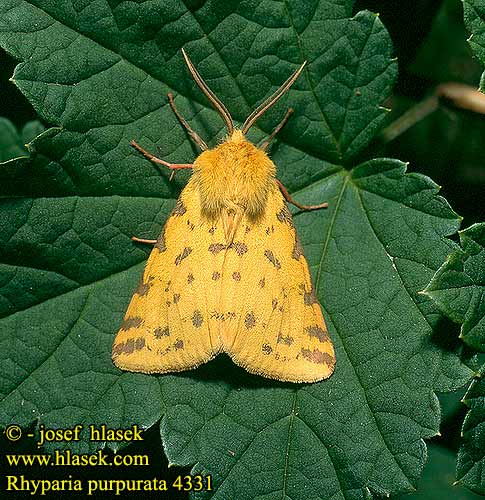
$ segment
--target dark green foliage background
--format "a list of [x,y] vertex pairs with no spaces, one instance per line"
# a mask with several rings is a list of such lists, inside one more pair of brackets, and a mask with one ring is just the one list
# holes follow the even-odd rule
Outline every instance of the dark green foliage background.
[[[312,133],[302,138],[308,152],[327,161],[319,178],[324,180],[338,171],[334,164],[342,162],[349,168],[368,158],[388,157],[410,162],[408,172],[425,173],[443,187],[441,193],[456,212],[464,217],[462,228],[485,219],[485,170],[483,158],[484,117],[443,105],[438,111],[389,144],[382,144],[377,137],[362,151],[351,142],[343,143],[346,147],[341,150],[332,148],[331,142],[316,141]],[[381,14],[380,18],[389,31],[399,60],[399,75],[392,99],[385,104],[392,109],[388,122],[425,96],[438,83],[452,80],[477,85],[482,71],[466,42],[468,35],[464,27],[461,3],[453,0],[438,2],[421,0],[414,3],[414,15],[410,16],[408,3],[392,1],[385,2],[361,0],[354,7],[354,13],[367,9]],[[443,411],[440,437],[433,438],[430,447],[430,458],[417,493],[405,497],[411,499],[476,498],[474,494],[461,487],[451,487],[454,477],[454,458],[459,445],[459,434],[465,411],[460,401],[464,391],[456,391],[440,396]],[[99,182],[96,188],[100,197],[104,192],[133,193],[155,197],[159,191],[168,200],[161,210],[158,203],[141,203],[134,218],[132,204],[123,208],[123,199],[117,208],[132,225],[125,230],[135,232],[145,227],[147,232],[159,227],[170,207],[171,186],[154,175],[147,175],[143,161],[138,161],[132,179],[123,178],[116,184]],[[28,122],[38,118],[31,105],[9,80],[17,63],[2,51],[0,55],[2,115],[10,119],[19,130]],[[160,445],[160,435],[156,426],[146,433],[146,439],[142,446],[131,446],[119,453],[150,453],[152,467],[124,470],[123,477],[174,477],[188,468],[169,468]],[[378,187],[372,185],[370,171],[379,165],[371,165],[358,168],[354,176],[355,187],[344,199],[350,214],[360,192],[365,192],[364,203],[384,214],[385,205],[373,197]],[[206,137],[221,135],[216,123],[197,103],[192,106],[183,104],[181,109],[191,117],[195,116]],[[169,431],[162,426],[162,434],[172,446],[173,462],[179,463],[185,459],[178,453],[176,440],[177,422],[181,414],[169,412],[166,421]],[[304,168],[295,175],[288,169],[281,171],[283,181],[294,191],[318,180]],[[441,317],[440,335],[447,338],[437,342],[444,351],[456,349],[459,327]],[[236,379],[242,375],[223,359],[201,371],[200,378],[210,381],[220,373]],[[38,195],[63,188],[68,194],[76,182],[76,156],[67,160],[73,167],[71,179],[66,179],[54,189],[49,183],[49,176],[43,179]],[[346,181],[345,174],[337,174],[334,182],[309,195],[335,197]],[[52,280],[47,277],[45,281],[39,280],[37,298],[26,293],[21,297],[25,307],[51,293],[49,289]],[[116,240],[100,268],[89,271],[100,274],[116,271]],[[89,117],[68,116],[69,125],[82,128],[85,124],[96,129],[96,119],[102,120],[102,106],[98,115]],[[174,135],[180,141],[172,159],[176,162],[183,155],[194,155],[182,131],[177,130]],[[173,404],[190,392],[190,378],[173,381]],[[72,280],[83,283],[83,266],[73,269],[66,260],[59,269],[68,269]],[[1,448],[14,452],[36,449],[32,443],[27,442],[14,446],[3,440]],[[230,109],[238,109],[235,116],[241,120],[248,110],[239,108],[240,102],[225,101]],[[59,294],[72,288],[72,282],[55,280]],[[158,382],[146,390],[152,392],[154,407],[162,404],[158,399]],[[157,94],[153,87],[153,102],[136,104],[156,108],[155,101],[162,102],[165,97]],[[259,381],[243,378],[242,389],[249,390],[258,385]],[[82,475],[106,478],[105,471],[83,470]],[[270,130],[278,113],[260,123],[263,130]],[[31,265],[46,266],[45,256],[32,256]],[[298,224],[310,231],[314,219],[302,217]],[[400,164],[389,164],[390,178],[399,176]],[[26,177],[16,186],[20,191],[33,188]],[[290,136],[291,128],[283,133],[282,140],[291,144],[298,135]],[[155,421],[159,409],[144,415],[146,421]],[[133,254],[133,262],[139,261],[144,250],[137,248]],[[382,229],[375,231],[387,241],[393,238]],[[85,179],[85,185],[78,183],[76,189],[88,191],[91,187]],[[452,233],[455,222],[449,213],[448,233]],[[141,269],[139,265],[131,274],[135,284]],[[255,91],[248,99],[255,102],[263,96]],[[55,470],[52,474],[61,479],[68,472]],[[44,208],[41,202],[35,209],[41,218]],[[103,103],[87,103],[87,108],[95,109]],[[438,262],[441,252],[443,261],[446,252],[439,250],[434,257]],[[184,88],[185,93],[196,97],[197,91]],[[211,429],[224,437],[224,427]],[[306,249],[312,261],[313,246],[309,244]],[[179,176],[175,190],[183,184],[183,176]],[[96,231],[96,224],[105,221],[102,215],[99,222],[94,220],[92,230]],[[456,380],[448,384],[451,390],[460,384]],[[194,418],[194,413],[187,411],[187,421]],[[182,77],[176,72],[173,76],[174,82]],[[55,255],[49,255],[49,263],[55,262]],[[226,388],[220,385],[221,399]],[[176,121],[171,117],[171,125],[177,127]],[[314,469],[313,474],[321,474],[322,470]],[[257,129],[254,134],[259,137],[263,134]],[[182,420],[180,435],[185,433]],[[95,354],[100,346],[92,346]],[[172,494],[161,498],[177,498]],[[275,147],[276,158],[281,150]],[[293,130],[299,131],[297,121]],[[433,424],[429,421],[431,437]],[[136,169],[144,175],[136,176]],[[62,150],[64,144],[55,144]],[[172,50],[168,40],[166,48]],[[393,189],[398,192],[397,181]],[[382,222],[376,218],[377,227]]]

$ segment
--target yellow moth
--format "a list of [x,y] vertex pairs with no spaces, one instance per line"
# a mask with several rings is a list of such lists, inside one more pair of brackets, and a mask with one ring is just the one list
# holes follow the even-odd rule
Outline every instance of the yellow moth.
[[284,124],[291,110],[260,148],[247,140],[245,135],[254,122],[287,91],[303,70],[305,63],[271,96],[248,117],[241,129],[236,129],[227,109],[208,87],[184,51],[184,58],[195,81],[224,120],[228,134],[223,142],[211,150],[177,111],[170,93],[169,101],[175,113],[202,151],[193,164],[171,164],[153,156],[132,140],[133,146],[151,160],[172,169],[192,168],[192,174],[157,240],[134,240],[154,244],[141,281],[133,296],[113,346],[112,354],[115,365],[124,370],[148,373],[165,373],[193,369],[225,351],[235,363],[252,373],[283,381],[312,382],[328,378],[334,370],[335,354],[312,283],[308,267],[285,199],[302,209],[324,208],[326,204],[307,207],[295,203],[275,176],[275,165],[265,152],[271,140]]

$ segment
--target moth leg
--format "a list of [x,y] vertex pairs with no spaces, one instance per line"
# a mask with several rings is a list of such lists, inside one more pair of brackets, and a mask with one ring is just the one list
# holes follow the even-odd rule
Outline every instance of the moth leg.
[[129,143],[147,158],[154,163],[162,165],[169,168],[172,172],[170,178],[171,181],[176,170],[183,169],[189,169],[193,168],[193,164],[175,164],[167,162],[161,159],[150,153],[143,148],[137,143],[133,140]]
[[157,241],[157,240],[148,239],[144,239],[133,236],[131,238],[132,241],[143,243],[150,244],[154,245]]
[[294,112],[293,108],[289,108],[281,121],[273,131],[268,137],[266,140],[261,143],[260,148],[264,151],[266,151],[269,145],[279,131],[281,130],[288,120],[293,112]]
[[317,205],[303,205],[293,200],[293,199],[281,182],[276,178],[276,182],[283,196],[287,202],[292,204],[301,210],[305,210],[306,211],[310,210],[314,210],[328,207],[328,203],[324,203]]
[[168,97],[170,105],[174,113],[177,117],[182,125],[183,125],[190,135],[200,148],[203,151],[208,149],[207,145],[199,135],[193,130],[180,113],[176,107],[174,101],[172,93],[168,93]]

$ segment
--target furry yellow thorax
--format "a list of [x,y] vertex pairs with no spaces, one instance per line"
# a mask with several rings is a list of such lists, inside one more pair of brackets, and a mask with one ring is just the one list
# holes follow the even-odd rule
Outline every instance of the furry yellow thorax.
[[241,130],[236,129],[227,139],[216,147],[205,151],[195,160],[193,182],[197,185],[201,198],[202,211],[211,218],[220,216],[224,211],[238,212],[243,211],[250,217],[256,219],[262,214],[265,208],[268,194],[275,186],[274,179],[276,168],[265,152],[247,140]]

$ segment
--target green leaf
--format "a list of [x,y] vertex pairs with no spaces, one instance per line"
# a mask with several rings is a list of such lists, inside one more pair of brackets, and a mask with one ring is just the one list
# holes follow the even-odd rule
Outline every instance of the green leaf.
[[[348,171],[356,154],[372,139],[384,118],[380,104],[388,95],[396,73],[389,36],[377,16],[364,11],[351,18],[351,1],[277,2],[258,1],[190,3],[167,1],[109,4],[94,2],[7,0],[0,5],[0,44],[21,61],[13,79],[41,116],[55,125],[32,143],[33,162],[1,170],[0,266],[1,302],[0,424],[38,421],[48,427],[68,427],[80,423],[106,424],[110,427],[149,426],[161,417],[161,435],[170,460],[214,475],[213,499],[332,498],[356,499],[413,489],[427,456],[423,439],[437,434],[440,414],[434,390],[451,390],[468,382],[471,372],[455,354],[455,346],[438,342],[441,314],[428,298],[418,295],[455,245],[446,237],[457,231],[459,220],[428,177],[405,173],[405,165],[397,160],[371,160]],[[192,161],[196,153],[166,102],[167,91],[176,93],[176,104],[194,129],[214,144],[223,133],[221,121],[191,81],[179,51],[184,46],[205,79],[239,122],[305,59],[309,67],[287,96],[249,134],[254,141],[270,132],[290,104],[296,111],[271,152],[283,181],[304,204],[328,200],[329,210],[294,215],[337,353],[337,371],[328,381],[310,385],[283,384],[247,374],[222,356],[197,370],[170,376],[135,375],[115,369],[110,358],[111,344],[143,268],[149,250],[132,242],[130,236],[153,237],[159,233],[185,179],[179,175],[175,183],[129,147],[130,138],[171,161]],[[83,439],[70,448],[90,451],[101,445]]]
[[433,299],[440,309],[454,321],[461,324],[461,332],[460,337],[471,347],[478,350],[485,351],[485,223],[480,223],[472,226],[460,232],[461,249],[457,249],[449,255],[446,261],[436,274],[424,292]]
[[[468,41],[475,55],[484,66],[485,64],[485,2],[482,0],[462,0],[463,4],[465,25],[468,30],[472,33]],[[482,93],[485,89],[485,73],[483,73],[480,86]]]
[[455,483],[455,466],[456,456],[454,452],[433,443],[428,444],[429,458],[424,470],[423,475],[418,484],[417,492],[411,494],[401,495],[392,500],[410,500],[440,500],[452,498],[456,500],[480,500],[481,497],[473,493],[469,490]]
[[43,125],[37,120],[29,122],[25,125],[20,134],[18,132],[13,124],[8,119],[0,117],[0,163],[2,163],[15,158],[28,156],[28,152],[25,145],[32,140],[44,130]]
[[21,142],[17,131],[14,125],[7,118],[0,118],[0,162],[4,162],[13,158],[21,156],[26,156],[26,152]]
[[[443,265],[438,271],[424,292],[432,298],[442,311],[455,321],[462,324],[460,338],[474,349],[485,351],[485,309],[484,305],[485,291],[485,223],[479,223],[460,232],[461,247],[450,254]],[[485,370],[484,364],[477,379],[473,381],[463,400],[470,408],[464,421],[462,431],[463,441],[458,455],[457,468],[457,479],[474,491],[485,494],[485,482],[483,476],[483,470],[485,463],[485,385],[483,377]]]
[[27,144],[34,140],[39,135],[44,132],[45,128],[43,124],[38,120],[34,120],[27,122],[24,126],[21,131],[21,139],[24,144]]
[[467,414],[464,421],[462,431],[463,443],[459,451],[457,463],[457,479],[466,486],[477,493],[485,494],[485,481],[483,472],[485,463],[485,366],[484,364],[477,378],[473,381],[464,398],[463,401],[470,409]]

